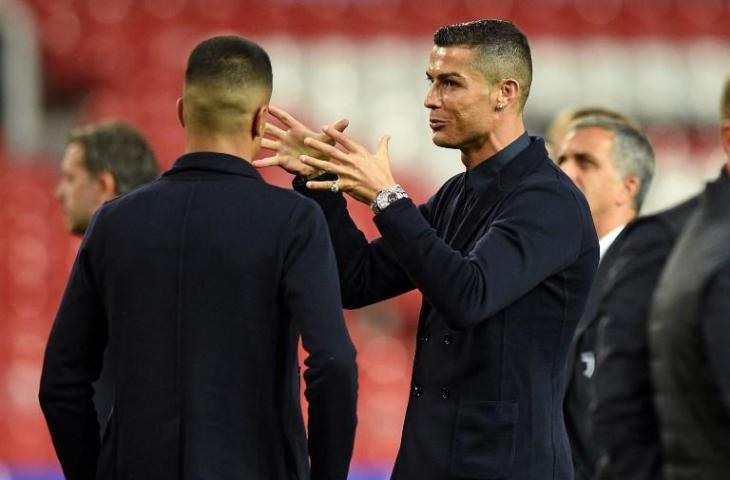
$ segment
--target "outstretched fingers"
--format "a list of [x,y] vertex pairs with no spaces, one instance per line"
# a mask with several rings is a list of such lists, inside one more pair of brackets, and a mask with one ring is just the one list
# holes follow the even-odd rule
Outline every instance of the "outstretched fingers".
[[261,139],[261,147],[265,149],[272,150],[278,150],[280,146],[279,142],[265,137]]
[[345,130],[349,125],[349,120],[343,118],[334,123],[331,127],[335,130],[339,132],[344,132]]
[[346,153],[331,145],[314,138],[309,137],[304,140],[304,144],[309,147],[331,158],[336,159],[344,163],[350,163]]
[[333,126],[325,126],[322,130],[325,134],[347,149],[350,152],[361,152],[365,151],[365,148],[351,139],[351,138]]
[[299,158],[301,162],[308,166],[312,167],[316,170],[320,170],[337,175],[343,174],[346,170],[341,166],[328,161],[324,161],[305,155],[301,155]]
[[[332,181],[310,181],[306,182],[306,187],[311,190],[328,190],[334,192],[347,190],[340,179]],[[337,187],[333,189],[333,185],[337,185]]]
[[281,160],[278,154],[273,156],[251,161],[251,163],[254,167],[261,168],[266,167],[277,166],[281,165]]
[[388,154],[389,142],[391,138],[390,135],[387,134],[382,136],[380,140],[376,151],[378,155],[380,155],[387,156]]
[[276,139],[280,139],[286,135],[286,132],[282,129],[268,121],[265,126],[265,133],[272,136]]
[[270,105],[269,108],[269,113],[275,118],[283,123],[286,127],[291,128],[301,127],[304,128],[304,125],[283,109]]

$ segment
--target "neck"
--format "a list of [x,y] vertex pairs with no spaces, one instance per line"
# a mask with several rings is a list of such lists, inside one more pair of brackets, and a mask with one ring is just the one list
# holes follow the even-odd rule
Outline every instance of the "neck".
[[186,131],[185,146],[185,153],[202,152],[213,152],[222,153],[238,157],[250,162],[258,151],[258,142],[254,142],[251,138],[246,138],[241,135],[219,135],[206,133],[202,134]]
[[618,209],[605,215],[599,216],[594,216],[593,218],[598,238],[600,239],[613,230],[623,225],[627,224],[636,218],[636,212],[632,207],[627,209]]
[[525,132],[525,127],[521,115],[515,115],[501,119],[498,119],[497,126],[480,139],[481,141],[473,145],[468,145],[461,148],[461,156],[462,162],[467,169],[471,169],[488,159],[514,141]]

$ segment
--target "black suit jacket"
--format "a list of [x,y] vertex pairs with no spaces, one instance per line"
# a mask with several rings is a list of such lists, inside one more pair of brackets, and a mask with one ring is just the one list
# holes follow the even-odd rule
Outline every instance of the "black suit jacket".
[[[356,371],[353,348],[343,321],[335,261],[322,212],[314,203],[293,192],[267,185],[251,165],[239,158],[210,152],[184,155],[159,180],[105,204],[96,215],[82,243],[47,345],[39,396],[59,458],[68,479],[310,479],[319,479],[346,479],[355,427]],[[98,377],[107,338],[113,359],[115,395],[113,411],[101,445],[90,385]],[[306,437],[300,408],[297,345],[300,333],[307,352],[306,393],[309,403],[309,443]]]
[[709,183],[699,197],[698,206],[689,218],[667,260],[654,294],[649,323],[649,341],[655,406],[660,420],[664,478],[668,480],[726,480],[730,474],[730,358],[728,346],[730,339],[730,245],[730,176],[724,165],[720,177]]
[[571,447],[576,480],[591,480],[594,475],[594,469],[597,459],[597,453],[591,433],[589,412],[590,400],[590,386],[596,367],[596,340],[605,287],[609,280],[611,271],[618,256],[618,252],[627,239],[627,227],[625,227],[608,248],[600,262],[588,296],[585,308],[577,327],[569,351],[566,369],[566,391],[564,403],[565,420]]
[[418,208],[408,199],[398,200],[374,218],[382,237],[369,244],[352,222],[341,195],[328,192],[311,192],[325,211],[337,257],[345,308],[358,308],[418,287],[423,295],[409,404],[393,478],[413,480],[477,478],[482,479],[572,479],[572,468],[562,409],[564,370],[568,346],[584,304],[598,259],[597,240],[586,201],[567,176],[548,159],[542,140],[532,139],[530,146],[498,171],[490,189],[462,219],[459,198],[464,187],[464,173],[451,178],[426,204]]
[[625,239],[612,266],[602,293],[603,298],[597,315],[600,319],[597,338],[597,366],[591,385],[591,410],[590,415],[592,438],[598,457],[596,479],[647,480],[661,479],[661,459],[657,417],[653,401],[653,391],[650,371],[647,334],[649,311],[655,287],[676,239],[690,215],[697,207],[698,201],[696,197],[669,210],[639,218],[624,229]]

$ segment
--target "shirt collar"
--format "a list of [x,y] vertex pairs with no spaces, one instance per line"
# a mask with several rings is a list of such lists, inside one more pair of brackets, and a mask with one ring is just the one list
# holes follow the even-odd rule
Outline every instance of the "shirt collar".
[[605,253],[620,234],[626,225],[625,224],[617,227],[606,234],[599,240],[599,250],[600,248],[599,257],[599,262],[603,258]]
[[483,193],[492,183],[497,173],[506,165],[526,149],[530,144],[530,138],[527,132],[522,132],[524,133],[508,145],[475,167],[467,171],[465,177],[465,184],[467,191],[474,191],[477,193]]
[[227,154],[215,152],[194,152],[183,155],[176,160],[171,169],[164,173],[164,176],[177,174],[181,172],[193,170],[198,171],[212,171],[247,176],[262,180],[261,174],[249,162],[242,158]]

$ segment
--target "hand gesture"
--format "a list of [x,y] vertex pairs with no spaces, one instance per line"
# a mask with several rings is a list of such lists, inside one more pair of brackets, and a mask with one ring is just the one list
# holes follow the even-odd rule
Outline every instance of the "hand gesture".
[[[308,146],[303,142],[308,138],[312,138],[330,145],[334,145],[334,140],[323,133],[316,133],[300,122],[287,112],[271,105],[269,111],[272,116],[280,121],[286,127],[283,129],[267,122],[266,127],[266,132],[271,138],[262,138],[262,147],[274,151],[275,155],[251,162],[253,166],[259,167],[279,166],[289,173],[309,178],[323,172],[301,162],[300,157],[305,155],[322,160],[327,159],[319,151]],[[342,132],[347,128],[349,122],[345,119],[341,119],[332,126],[335,131]]]
[[344,148],[341,150],[316,138],[311,137],[304,140],[305,145],[317,151],[319,155],[328,157],[330,161],[323,161],[317,157],[304,154],[300,156],[301,162],[311,168],[335,174],[339,179],[335,181],[307,181],[307,187],[316,190],[344,191],[357,200],[370,205],[374,200],[380,190],[393,187],[396,183],[391,172],[388,150],[389,134],[381,138],[375,153],[371,153],[364,147],[356,143],[343,133],[332,127],[324,127],[323,132]]

